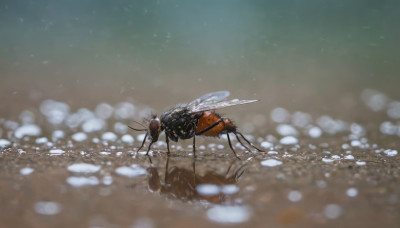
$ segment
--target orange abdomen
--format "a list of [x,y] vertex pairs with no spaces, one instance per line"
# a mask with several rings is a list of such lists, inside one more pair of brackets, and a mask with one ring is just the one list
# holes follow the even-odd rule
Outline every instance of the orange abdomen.
[[[222,118],[217,114],[213,112],[207,111],[202,114],[203,115],[199,118],[198,123],[196,129],[196,133],[197,133],[205,129],[220,120]],[[235,129],[235,128],[231,121],[228,119],[223,118],[223,121],[212,128],[208,130],[201,134],[201,135],[210,136],[218,136],[225,130],[229,131],[227,132],[233,131],[230,129]]]

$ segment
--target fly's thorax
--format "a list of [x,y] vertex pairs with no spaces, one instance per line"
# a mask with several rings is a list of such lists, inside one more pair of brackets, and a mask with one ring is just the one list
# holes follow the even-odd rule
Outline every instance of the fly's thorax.
[[153,142],[159,141],[158,140],[158,138],[161,131],[161,126],[160,119],[158,117],[154,117],[150,120],[149,125],[149,131],[152,141]]

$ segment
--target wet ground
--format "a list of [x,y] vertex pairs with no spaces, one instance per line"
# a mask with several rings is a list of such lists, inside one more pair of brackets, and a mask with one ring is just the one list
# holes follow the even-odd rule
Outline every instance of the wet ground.
[[[279,85],[253,94],[239,90],[233,91],[231,97],[245,99],[263,98],[258,104],[250,104],[223,110],[226,116],[232,117],[237,125],[255,145],[262,148],[266,152],[247,152],[234,139],[233,144],[241,160],[236,159],[229,148],[226,137],[215,138],[197,138],[197,158],[193,157],[190,140],[172,144],[170,157],[166,155],[166,146],[163,134],[148,157],[143,151],[136,153],[144,134],[128,131],[127,125],[148,115],[155,108],[145,104],[147,98],[128,99],[124,101],[96,103],[89,99],[80,100],[72,93],[68,101],[49,97],[63,97],[57,93],[47,96],[34,90],[18,93],[5,101],[13,104],[0,120],[0,227],[226,227],[309,227],[313,226],[396,227],[400,225],[400,164],[398,152],[400,145],[400,107],[398,102],[385,93],[369,89],[333,96],[315,97],[314,101],[309,99],[312,90],[303,90],[299,87],[291,93],[297,94],[296,101],[274,100]],[[189,101],[201,95],[180,91],[190,97],[184,100],[174,91],[168,98],[159,96],[155,105],[157,111],[181,101]],[[333,108],[321,100],[337,100]],[[314,102],[320,102],[320,107],[313,106]],[[26,102],[15,103],[18,99]]]

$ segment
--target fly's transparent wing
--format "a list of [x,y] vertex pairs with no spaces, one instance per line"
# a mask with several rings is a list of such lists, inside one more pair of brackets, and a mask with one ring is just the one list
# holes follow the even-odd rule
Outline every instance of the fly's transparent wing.
[[199,105],[190,107],[189,112],[189,113],[193,113],[205,111],[214,110],[231,106],[239,105],[243,104],[252,103],[257,101],[259,100],[244,100],[232,99],[234,100],[222,101],[215,103],[200,103]]
[[206,94],[194,100],[187,104],[190,110],[190,107],[195,107],[200,105],[204,105],[216,103],[221,101],[228,97],[230,94],[230,92],[228,91],[216,91],[218,92],[214,92]]

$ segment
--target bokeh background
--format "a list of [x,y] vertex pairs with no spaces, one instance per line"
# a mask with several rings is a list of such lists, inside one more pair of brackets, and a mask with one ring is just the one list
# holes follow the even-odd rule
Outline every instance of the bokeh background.
[[218,90],[230,90],[235,97],[246,99],[261,99],[260,105],[248,107],[266,113],[276,106],[283,106],[292,110],[300,109],[321,114],[325,112],[340,115],[339,109],[354,109],[363,88],[370,88],[385,92],[394,99],[399,99],[400,67],[400,31],[398,27],[400,2],[395,0],[346,0],[324,1],[320,0],[200,1],[138,1],[78,0],[62,1],[40,0],[3,0],[0,4],[0,95],[5,101],[0,103],[1,113],[9,118],[21,111],[20,104],[31,104],[35,108],[42,100],[50,98],[69,103],[74,107],[93,107],[100,102],[114,103],[125,100],[149,105],[159,112],[177,102],[189,101],[207,92]]

